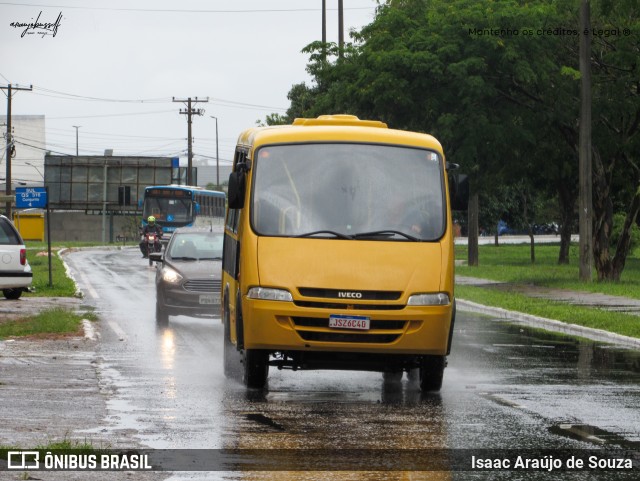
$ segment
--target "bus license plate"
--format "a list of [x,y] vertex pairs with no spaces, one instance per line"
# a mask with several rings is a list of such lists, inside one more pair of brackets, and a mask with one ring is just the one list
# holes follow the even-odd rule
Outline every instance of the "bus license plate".
[[199,303],[202,304],[219,304],[220,302],[220,298],[219,294],[215,294],[213,295],[200,295],[199,298]]
[[370,330],[370,318],[363,316],[354,316],[334,315],[330,315],[329,320],[329,327],[334,328],[349,329],[366,330]]

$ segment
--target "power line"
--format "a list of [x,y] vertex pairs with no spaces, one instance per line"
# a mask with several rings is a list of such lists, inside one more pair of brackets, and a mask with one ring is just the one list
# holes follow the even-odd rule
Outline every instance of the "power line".
[[118,114],[108,114],[96,115],[74,116],[50,117],[47,118],[51,120],[68,119],[96,118],[117,117],[127,116],[146,115],[162,113],[170,113],[175,112],[172,110],[165,110],[161,111],[137,112],[133,112]]
[[212,102],[223,104],[230,104],[227,106],[234,106],[248,108],[254,108],[274,110],[286,111],[286,108],[269,106],[254,104],[225,100],[224,99],[212,98]]
[[25,146],[38,150],[46,152],[51,152],[56,154],[68,156],[72,156],[73,155],[68,153],[62,152],[58,152],[51,149],[36,146],[28,144],[24,142],[19,141],[15,141],[16,144]]
[[98,101],[120,103],[163,103],[170,102],[170,99],[166,98],[144,99],[118,99],[98,97],[88,96],[64,92],[48,89],[43,87],[35,86],[35,90],[59,95],[65,97],[60,97],[36,93],[37,95],[46,96],[57,98],[63,98],[70,97],[75,100],[92,101]]
[[[39,86],[33,86],[34,94],[51,98],[56,98],[64,100],[72,100],[96,102],[119,103],[135,103],[139,104],[160,103],[168,103],[173,102],[171,98],[166,97],[143,99],[122,99],[83,95],[72,93],[54,90]],[[211,101],[219,104],[223,106],[228,106],[240,108],[260,109],[281,111],[285,112],[287,108],[248,103],[211,97]],[[66,117],[57,117],[61,119]],[[47,95],[49,94],[57,94],[55,95]],[[40,92],[47,92],[45,94]],[[4,77],[1,73],[0,76]]]

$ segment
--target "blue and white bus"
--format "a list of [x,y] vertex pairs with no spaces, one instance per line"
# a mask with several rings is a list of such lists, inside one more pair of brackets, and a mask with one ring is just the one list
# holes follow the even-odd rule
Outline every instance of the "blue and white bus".
[[146,186],[142,202],[142,227],[146,226],[148,216],[154,216],[157,223],[161,226],[166,237],[170,237],[171,233],[179,227],[188,226],[200,226],[223,225],[224,221],[226,202],[225,192],[207,190],[200,187],[179,185]]

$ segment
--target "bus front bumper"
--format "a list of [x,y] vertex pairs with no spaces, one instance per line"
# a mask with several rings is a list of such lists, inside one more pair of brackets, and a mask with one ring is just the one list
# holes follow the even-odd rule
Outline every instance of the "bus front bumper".
[[[453,305],[423,306],[394,306],[397,308],[368,310],[350,309],[321,309],[300,307],[291,302],[285,302],[251,299],[245,298],[243,304],[243,323],[244,347],[248,349],[263,349],[272,352],[285,352],[292,351],[422,355],[447,355],[453,310]],[[369,329],[329,328],[329,316],[356,317],[369,319]]]

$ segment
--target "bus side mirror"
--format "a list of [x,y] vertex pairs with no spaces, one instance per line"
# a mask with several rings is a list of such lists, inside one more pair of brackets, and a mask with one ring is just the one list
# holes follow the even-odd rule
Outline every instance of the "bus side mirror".
[[237,171],[231,173],[229,177],[228,188],[228,205],[230,209],[240,209],[244,207],[245,189],[245,171]]
[[451,209],[453,210],[464,211],[468,210],[469,194],[469,180],[467,175],[461,174],[455,174],[449,176],[449,186]]

